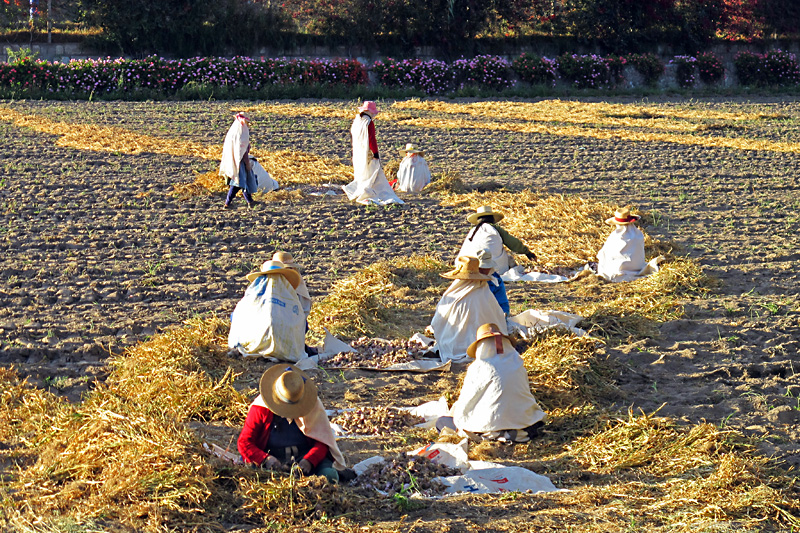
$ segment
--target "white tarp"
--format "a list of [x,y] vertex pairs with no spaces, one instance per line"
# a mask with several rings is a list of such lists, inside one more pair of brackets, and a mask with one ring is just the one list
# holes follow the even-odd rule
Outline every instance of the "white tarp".
[[373,158],[369,147],[368,127],[371,120],[368,115],[356,117],[351,128],[353,152],[354,181],[342,187],[349,200],[364,204],[388,205],[392,203],[403,204],[389,184],[379,160]]
[[278,190],[280,187],[277,181],[273,179],[263,166],[254,158],[250,157],[253,171],[257,181],[257,188],[256,192],[264,193]]
[[249,145],[249,128],[236,118],[230,127],[226,135],[224,142],[219,174],[234,181],[238,180],[239,166],[246,152]]
[[508,270],[510,265],[509,256],[505,249],[501,235],[491,224],[482,223],[476,232],[475,228],[470,229],[459,252],[458,256],[478,257],[478,252],[482,250],[489,252],[495,264],[495,271],[501,276]]
[[403,192],[419,192],[431,182],[431,173],[426,161],[421,155],[415,154],[408,154],[401,162],[397,174],[397,181],[396,190]]
[[579,336],[585,335],[586,331],[575,326],[585,317],[563,311],[549,310],[539,310],[529,309],[517,315],[510,317],[509,321],[513,322],[521,327],[520,332],[525,339],[529,338],[542,331],[553,328],[562,328],[570,331]]
[[476,339],[478,327],[487,323],[494,323],[500,328],[503,334],[507,334],[507,329],[505,315],[491,291],[486,281],[464,280],[454,280],[445,292],[438,303],[431,324],[436,339],[436,343],[442,362],[453,360],[457,362],[467,358],[466,349]]
[[511,268],[501,275],[501,279],[505,282],[532,282],[557,283],[566,281],[570,278],[554,274],[549,274],[538,272],[525,272],[523,266],[518,266]]
[[658,264],[663,260],[664,256],[658,256],[649,262],[645,261],[644,240],[644,234],[633,224],[617,225],[606,240],[601,250],[597,253],[598,263],[598,275],[609,281],[616,282],[630,281],[653,274],[659,270]]
[[486,494],[508,492],[525,492],[529,491],[533,493],[554,492],[558,490],[547,477],[521,467],[508,466],[480,461],[470,461],[471,469],[459,476],[443,477],[437,479],[449,487],[445,490],[447,494],[466,493]]
[[305,319],[295,290],[284,276],[277,274],[259,276],[249,285],[243,297],[236,306],[231,316],[231,326],[228,339],[229,348],[238,350],[243,356],[260,356],[271,357],[285,361],[295,362],[305,357]]
[[476,358],[467,369],[459,396],[451,410],[455,426],[462,431],[474,433],[484,433],[507,430],[521,430],[543,420],[546,416],[531,393],[526,369],[520,356],[508,339],[502,339],[503,353],[498,353],[494,339],[490,338],[480,343],[476,351]]

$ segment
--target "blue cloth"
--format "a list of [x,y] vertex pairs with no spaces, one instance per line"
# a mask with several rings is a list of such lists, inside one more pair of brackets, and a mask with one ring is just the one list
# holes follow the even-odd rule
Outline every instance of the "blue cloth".
[[488,285],[492,293],[506,316],[510,314],[510,307],[508,298],[506,292],[504,283],[500,275],[494,272],[491,275],[493,279],[489,281]]
[[288,459],[285,452],[285,448],[296,447],[297,449],[296,459],[298,461],[306,455],[311,448],[308,437],[302,433],[295,420],[290,421],[285,418],[274,414],[268,439],[266,453],[276,456],[280,460],[284,461]]
[[231,185],[244,189],[245,193],[252,194],[257,192],[258,185],[257,184],[257,180],[254,172],[248,172],[243,159],[240,163],[238,175],[231,180]]

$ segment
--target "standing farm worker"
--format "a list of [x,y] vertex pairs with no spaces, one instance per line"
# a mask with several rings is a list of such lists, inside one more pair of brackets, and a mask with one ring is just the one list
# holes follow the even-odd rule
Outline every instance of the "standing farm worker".
[[452,419],[444,417],[437,420],[437,428],[450,427],[465,433],[473,440],[480,441],[485,439],[509,442],[527,442],[538,434],[546,416],[531,393],[526,369],[522,359],[509,340],[496,324],[488,323],[480,326],[477,332],[476,339],[467,349],[468,356],[474,360],[467,369],[458,399],[451,409]]
[[353,156],[354,180],[342,188],[349,199],[364,204],[388,205],[392,203],[403,204],[389,184],[385,174],[381,166],[375,133],[374,119],[378,112],[374,101],[366,101],[358,110],[358,114],[354,119],[351,129]]
[[483,324],[490,322],[502,325],[503,333],[507,334],[506,323],[504,313],[488,286],[488,281],[491,277],[480,272],[478,259],[474,257],[462,257],[457,258],[455,269],[440,275],[445,278],[454,280],[444,293],[437,305],[431,324],[440,358],[444,362],[451,360],[458,362],[466,359],[468,347],[473,340],[479,327]]
[[285,266],[281,261],[266,261],[259,271],[248,274],[247,279],[250,283],[243,297],[236,306],[231,316],[231,324],[228,340],[228,346],[245,356],[257,356],[272,357],[279,360],[295,362],[306,356],[305,347],[306,318],[296,291],[300,284],[301,278],[298,272]]
[[515,264],[506,251],[505,247],[518,254],[522,254],[532,260],[537,259],[534,253],[521,241],[509,233],[497,223],[504,218],[503,214],[493,211],[491,206],[480,206],[476,212],[468,215],[467,220],[475,226],[470,232],[462,245],[459,256],[466,255],[476,257],[479,250],[485,250],[489,252],[494,260],[496,272],[501,275],[508,271]]
[[488,283],[491,291],[507,318],[510,312],[510,306],[506,291],[504,282],[500,276],[495,271],[495,264],[490,253],[484,250],[478,251],[479,267],[479,273],[492,277]]
[[406,155],[399,165],[395,189],[402,192],[419,192],[431,182],[431,173],[427,164],[424,158],[424,152],[418,149],[414,144],[408,143],[403,151]]
[[[250,406],[242,431],[238,439],[238,450],[246,463],[276,471],[289,471],[293,465],[297,465],[304,475],[322,475],[332,482],[338,482],[341,471],[345,471],[345,460],[336,442],[333,430],[317,393],[317,386],[305,373],[292,365],[276,364],[264,372],[259,383],[259,394]],[[342,477],[352,478],[347,471]]]
[[598,275],[609,281],[616,282],[629,281],[646,276],[658,271],[658,263],[663,260],[663,256],[659,256],[648,263],[645,259],[644,236],[641,230],[633,224],[641,217],[630,214],[630,208],[626,207],[616,210],[614,216],[605,222],[616,226],[611,233],[598,253]]
[[239,190],[243,190],[243,195],[249,207],[253,208],[256,204],[251,195],[257,191],[257,181],[249,155],[250,148],[249,131],[249,117],[243,113],[237,113],[234,120],[225,137],[219,174],[225,178],[230,187],[224,205],[225,209],[229,208],[231,202]]

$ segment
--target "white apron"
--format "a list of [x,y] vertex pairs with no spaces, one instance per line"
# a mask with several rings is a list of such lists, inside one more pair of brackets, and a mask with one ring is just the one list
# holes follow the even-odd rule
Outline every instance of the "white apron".
[[401,162],[397,174],[397,181],[396,190],[403,192],[419,192],[431,182],[431,173],[426,161],[421,155],[415,154],[408,154]]
[[224,142],[219,174],[224,177],[235,181],[238,180],[239,166],[249,145],[249,128],[241,123],[237,118],[227,132]]
[[478,258],[478,251],[484,250],[490,253],[495,264],[495,271],[501,276],[508,271],[510,265],[508,253],[506,251],[501,237],[498,231],[491,224],[483,223],[470,242],[470,238],[475,228],[470,229],[458,255]]
[[654,259],[649,265],[645,259],[644,242],[644,236],[640,229],[633,224],[618,225],[611,233],[600,250],[597,254],[598,262],[598,275],[610,281],[615,282],[631,281],[638,278],[646,276],[658,271],[658,263],[661,257]]
[[[334,461],[334,469],[341,470],[346,467],[346,462],[339,448],[333,431],[321,400],[317,397],[317,401],[311,412],[303,417],[297,418],[296,420],[298,427],[304,435],[327,445],[330,453]],[[252,404],[269,409],[259,394]]]
[[450,360],[460,361],[467,358],[466,349],[476,339],[478,327],[487,323],[494,323],[499,327],[503,334],[507,334],[507,329],[505,316],[496,299],[489,288],[487,281],[462,280],[454,280],[445,292],[437,305],[430,327],[434,330],[437,346],[442,362]]
[[503,339],[504,354],[497,354],[494,338],[490,338],[478,345],[475,361],[471,363],[467,369],[458,399],[451,410],[455,426],[460,430],[476,433],[482,433],[505,430],[519,430],[524,429],[544,419],[546,415],[540,407],[531,392],[526,369],[520,356],[507,339]]
[[379,161],[372,158],[369,143],[368,127],[371,120],[368,115],[356,117],[351,128],[353,155],[354,181],[342,187],[349,200],[364,204],[388,205],[392,203],[403,204],[389,184]]

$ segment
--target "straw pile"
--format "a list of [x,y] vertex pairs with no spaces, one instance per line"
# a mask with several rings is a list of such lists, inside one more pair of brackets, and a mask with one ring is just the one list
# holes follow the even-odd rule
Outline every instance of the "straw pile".
[[[395,103],[398,108],[431,111],[435,111],[436,115],[429,118],[415,118],[398,121],[405,126],[442,129],[478,129],[530,134],[536,134],[643,142],[660,142],[718,148],[795,153],[800,152],[800,143],[774,142],[755,137],[751,138],[728,136],[732,128],[722,128],[723,135],[673,133],[665,130],[699,132],[720,131],[719,128],[709,130],[707,124],[691,124],[687,127],[686,118],[705,120],[721,117],[731,121],[752,120],[751,115],[743,114],[730,114],[685,110],[676,115],[677,125],[671,123],[671,118],[638,119],[640,112],[625,111],[625,104],[603,104],[611,107],[606,110],[592,106],[603,105],[581,102],[546,101],[533,104],[526,104],[515,102],[503,102],[509,110],[499,111],[495,102],[479,102],[471,104],[453,104],[435,101],[411,101]],[[446,114],[465,115],[470,118],[446,118]],[[753,115],[760,119],[773,117],[760,115]],[[507,121],[497,121],[500,117]]]
[[459,194],[467,192],[469,189],[464,183],[460,173],[453,171],[446,171],[441,173],[433,174],[429,185],[425,187],[424,192],[427,193],[446,193]]
[[245,501],[241,506],[246,518],[265,525],[284,524],[299,525],[308,524],[315,519],[323,519],[355,510],[365,513],[364,498],[338,485],[332,485],[322,476],[313,476],[300,478],[266,471],[258,472],[254,475],[241,475],[237,481],[237,495]]
[[[737,519],[759,521],[770,519],[784,525],[797,527],[800,523],[800,504],[791,489],[794,481],[771,470],[766,459],[755,455],[753,445],[738,432],[719,429],[709,423],[680,428],[673,420],[650,415],[636,416],[629,412],[627,417],[610,422],[604,431],[577,440],[567,447],[565,461],[577,461],[584,467],[594,472],[626,476],[628,470],[635,469],[635,479],[640,480],[644,476],[664,480],[650,487],[654,497],[643,500],[653,502],[636,511],[656,514],[660,517],[668,517],[678,525],[712,519],[719,521]],[[613,492],[621,491],[617,485],[608,488]]]
[[535,339],[529,348],[521,354],[525,366],[528,372],[531,388],[538,400],[549,407],[562,408],[596,403],[600,399],[615,396],[619,392],[613,381],[614,368],[611,362],[598,354],[597,340],[587,337],[577,337],[571,333],[555,330],[547,330]]
[[412,256],[375,263],[355,274],[336,282],[327,296],[320,302],[314,305],[308,320],[311,328],[320,331],[326,326],[334,335],[352,338],[361,336],[393,338],[406,337],[414,331],[419,331],[427,325],[444,280],[437,275],[447,270],[447,265],[429,256]]
[[614,207],[603,203],[589,200],[576,196],[543,196],[526,190],[519,192],[494,192],[442,195],[440,205],[462,207],[472,212],[482,205],[489,205],[506,216],[500,224],[512,234],[524,241],[537,256],[537,267],[578,267],[593,259],[596,253],[602,246],[611,228],[603,221],[614,213]]

